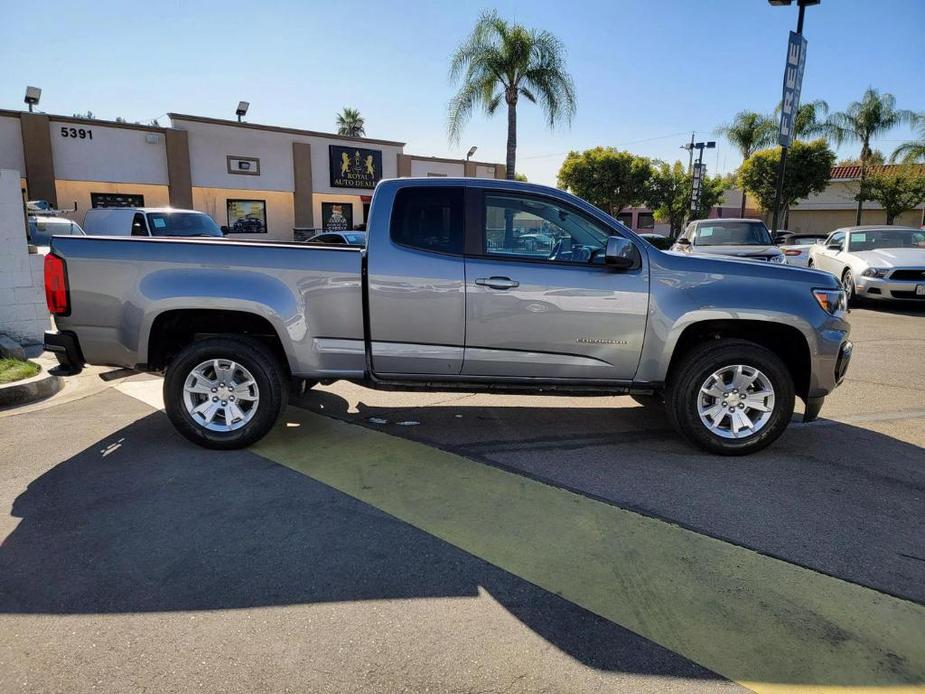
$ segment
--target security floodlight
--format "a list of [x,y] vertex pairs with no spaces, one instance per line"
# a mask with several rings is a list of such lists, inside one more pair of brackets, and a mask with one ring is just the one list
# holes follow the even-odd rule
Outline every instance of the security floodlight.
[[249,102],[245,101],[240,101],[237,108],[236,113],[239,122],[241,122],[243,117],[245,116],[248,110],[249,106]]
[[31,86],[27,86],[24,101],[29,106],[29,112],[33,112],[33,107],[39,104],[42,89]]
[[789,6],[792,2],[792,0],[768,0],[769,4],[773,6]]
[[715,148],[716,144],[715,141],[709,141],[706,143],[706,147],[709,148]]
[[466,159],[467,161],[474,155],[478,148],[477,146],[471,146],[466,155]]

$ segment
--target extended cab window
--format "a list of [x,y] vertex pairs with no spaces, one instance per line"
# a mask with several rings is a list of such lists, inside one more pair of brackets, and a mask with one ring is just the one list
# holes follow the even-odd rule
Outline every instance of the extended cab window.
[[568,208],[549,201],[507,193],[485,195],[485,221],[484,250],[487,255],[561,262],[603,262],[603,255],[610,233],[608,229],[593,222]]
[[462,254],[464,242],[464,221],[463,188],[418,187],[399,190],[396,196],[391,222],[390,235],[394,242],[422,250],[458,254]]

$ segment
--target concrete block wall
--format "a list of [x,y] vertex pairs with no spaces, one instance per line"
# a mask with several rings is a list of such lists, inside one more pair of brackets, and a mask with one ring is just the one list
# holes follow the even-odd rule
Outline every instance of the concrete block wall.
[[19,171],[0,169],[0,334],[6,335],[23,344],[41,343],[44,330],[50,329],[51,324],[44,297],[43,254],[28,254]]

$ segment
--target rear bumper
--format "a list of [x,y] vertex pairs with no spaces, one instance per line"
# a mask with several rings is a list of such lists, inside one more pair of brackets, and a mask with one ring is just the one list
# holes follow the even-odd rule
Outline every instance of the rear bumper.
[[64,356],[66,361],[71,368],[78,372],[82,369],[85,362],[82,354],[77,336],[73,332],[67,331],[46,331],[44,334],[44,349],[59,356]]

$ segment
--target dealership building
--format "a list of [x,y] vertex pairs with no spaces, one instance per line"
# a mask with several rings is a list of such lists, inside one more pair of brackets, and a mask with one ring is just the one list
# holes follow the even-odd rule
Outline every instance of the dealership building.
[[419,176],[454,176],[505,178],[505,168],[502,164],[419,156],[405,153],[403,142],[340,136],[335,134],[170,113],[170,128],[27,112],[0,110],[0,169],[19,170],[24,194],[28,200],[47,200],[60,209],[77,209],[70,217],[81,224],[87,208],[108,206],[135,206],[189,208],[206,212],[233,233],[260,234],[260,239],[293,240],[293,229],[349,229],[365,224],[373,189],[380,178]]

